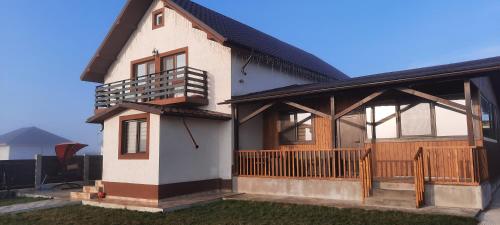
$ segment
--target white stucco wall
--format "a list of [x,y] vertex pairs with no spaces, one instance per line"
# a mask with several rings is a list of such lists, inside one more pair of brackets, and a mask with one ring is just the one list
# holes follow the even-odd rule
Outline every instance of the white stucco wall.
[[[227,150],[231,150],[230,141],[220,139],[226,135],[227,125],[232,124],[228,121],[221,121],[202,119],[186,118],[186,123],[190,129],[194,138],[200,147],[196,149],[180,117],[163,116],[161,119],[160,134],[160,184],[173,183],[222,178],[225,179],[230,179],[231,161],[220,156],[219,153],[227,154]],[[225,174],[227,170],[230,174]]]
[[253,61],[250,62],[245,68],[247,75],[244,75],[241,71],[249,56],[243,56],[235,51],[233,49],[233,54],[231,55],[232,89],[232,95],[235,96],[255,92],[276,88],[297,84],[302,84],[311,83],[312,81],[301,76],[282,71],[279,66],[274,67]]
[[[239,150],[256,150],[263,149],[263,113],[257,116],[240,125],[239,130]],[[238,106],[238,110],[239,115],[242,115],[241,118],[251,113],[260,108],[260,105],[248,104]]]
[[158,49],[159,53],[167,52],[181,48],[188,47],[188,63],[190,67],[207,71],[209,83],[209,105],[204,108],[230,113],[230,107],[226,105],[216,105],[218,103],[231,98],[231,49],[213,41],[207,39],[207,34],[203,31],[192,28],[191,22],[173,10],[165,8],[165,26],[152,31],[152,25],[151,12],[155,10],[163,7],[163,2],[156,0],[142,19],[138,25],[137,29],[130,38],[108,71],[108,73],[105,77],[105,83],[108,83],[130,78],[131,61],[151,56],[154,49]]
[[9,158],[9,146],[5,145],[4,146],[0,146],[0,160],[8,160]]
[[124,159],[118,160],[119,130],[119,116],[121,116],[144,113],[136,110],[128,110],[120,114],[107,120],[104,122],[103,141],[102,149],[103,159],[103,181],[113,182],[130,183],[158,185],[159,169],[159,132],[160,116],[158,115],[150,114],[149,139],[149,159]]
[[53,145],[31,146],[27,145],[15,145],[11,146],[0,146],[0,160],[17,160],[30,159],[28,160],[34,159],[36,154],[41,154],[47,156],[54,156],[55,154],[55,150],[54,152],[55,146]]

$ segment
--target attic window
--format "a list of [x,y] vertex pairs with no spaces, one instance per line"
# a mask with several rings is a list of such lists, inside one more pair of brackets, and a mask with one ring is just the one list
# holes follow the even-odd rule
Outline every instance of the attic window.
[[162,8],[157,10],[156,10],[152,12],[152,29],[156,29],[164,26],[164,9]]

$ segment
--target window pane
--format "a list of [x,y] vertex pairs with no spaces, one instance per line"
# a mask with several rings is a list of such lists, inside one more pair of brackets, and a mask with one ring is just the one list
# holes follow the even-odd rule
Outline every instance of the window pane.
[[139,132],[139,148],[138,152],[146,152],[147,134],[147,125],[146,121],[141,121],[140,123],[139,121],[140,127]]
[[124,153],[136,153],[137,139],[136,141],[137,135],[137,122],[135,121],[125,121],[126,129],[127,130],[126,135],[126,148]]
[[135,75],[136,77],[146,75],[147,71],[146,66],[146,64],[137,64],[136,66],[135,73],[136,73]]
[[484,137],[490,138],[492,139],[496,139],[494,131],[494,122],[492,106],[486,99],[482,97],[481,100],[481,116],[483,132]]
[[161,25],[163,22],[163,14],[161,13],[157,14],[155,16],[155,25]]
[[280,138],[282,142],[292,142],[296,140],[295,118],[295,114],[284,114],[280,116]]
[[400,106],[401,122],[401,134],[404,136],[432,135],[431,124],[431,112],[429,103],[419,103],[415,104],[404,104]]
[[154,74],[155,72],[155,65],[152,61],[151,63],[148,63],[148,70],[149,74]]
[[[436,120],[436,128],[437,136],[463,136],[467,135],[467,124],[465,112],[446,106],[436,104],[435,108]],[[465,105],[465,100],[461,99],[462,100],[450,100],[453,102],[463,105]]]
[[176,56],[176,62],[177,60],[176,65],[177,63],[176,67],[178,68],[187,66],[186,65],[186,54],[183,53]]
[[312,114],[310,113],[297,113],[297,124],[298,122],[297,129],[297,140],[300,141],[312,141]]
[[396,125],[397,127],[396,118],[396,108],[393,104],[389,106],[376,106],[375,109],[375,121],[376,125],[375,130],[376,134],[376,138],[396,138],[397,136],[397,132]]
[[174,69],[174,61],[172,56],[168,56],[170,57],[166,57],[162,58],[162,71],[168,71]]

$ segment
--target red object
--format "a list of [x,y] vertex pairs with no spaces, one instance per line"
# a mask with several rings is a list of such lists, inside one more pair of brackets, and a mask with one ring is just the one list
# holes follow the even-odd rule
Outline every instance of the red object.
[[78,143],[62,143],[55,146],[55,152],[57,157],[59,161],[63,164],[73,157],[79,150],[89,145]]
[[98,198],[101,199],[105,198],[106,197],[106,193],[101,191],[99,191],[98,194]]

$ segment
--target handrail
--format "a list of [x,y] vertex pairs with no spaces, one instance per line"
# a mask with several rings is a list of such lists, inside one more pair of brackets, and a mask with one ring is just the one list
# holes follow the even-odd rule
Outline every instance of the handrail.
[[360,170],[359,161],[365,150],[364,148],[350,148],[348,149],[294,150],[244,150],[236,151],[237,161],[236,160],[238,176],[269,177],[302,178],[327,179],[359,179]]
[[372,152],[370,147],[369,150],[368,148],[360,159],[359,163],[360,167],[360,179],[362,186],[362,197],[363,201],[368,197],[371,195],[372,187],[372,183],[373,177],[371,167],[372,167],[371,162],[371,156]]
[[122,102],[147,102],[155,100],[177,97],[189,97],[194,96],[208,99],[208,84],[206,71],[201,70],[189,67],[180,67],[174,69],[123,80],[109,83],[102,85],[96,87],[95,94],[95,105],[96,109],[101,108],[107,108]]
[[415,154],[413,158],[414,172],[415,187],[416,203],[416,208],[418,208],[424,204],[425,188],[424,168],[423,157],[423,149],[424,148],[420,147]]

